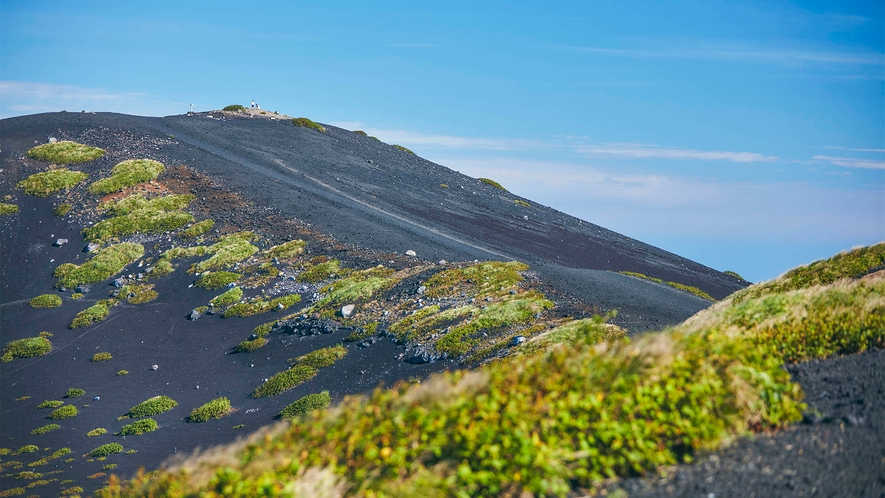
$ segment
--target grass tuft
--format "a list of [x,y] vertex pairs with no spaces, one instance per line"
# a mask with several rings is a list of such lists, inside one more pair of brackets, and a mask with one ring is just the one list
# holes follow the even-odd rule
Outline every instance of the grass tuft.
[[45,400],[39,404],[35,409],[56,408],[64,405],[64,401],[58,400]]
[[304,127],[308,128],[313,129],[320,132],[325,133],[326,131],[325,127],[307,118],[302,117],[292,119],[293,124],[299,127]]
[[213,228],[215,224],[213,220],[208,219],[196,223],[180,232],[179,236],[183,238],[195,238],[208,232]]
[[0,216],[5,215],[11,215],[19,213],[19,208],[17,205],[3,202],[0,202]]
[[246,317],[264,313],[271,311],[286,309],[301,301],[301,296],[298,294],[289,294],[269,300],[265,300],[260,298],[255,298],[244,303],[239,303],[232,306],[225,311],[222,316],[225,318],[234,317]]
[[93,362],[97,362],[108,361],[112,359],[112,357],[111,353],[107,352],[100,352],[94,354],[91,360]]
[[53,210],[53,214],[58,217],[62,217],[66,215],[72,208],[71,204],[63,203],[58,206]]
[[310,267],[298,275],[297,280],[301,282],[317,283],[324,280],[337,273],[340,268],[340,261],[333,259],[331,260],[321,262]]
[[232,411],[232,408],[229,399],[225,397],[221,397],[210,401],[199,407],[192,410],[188,418],[188,422],[204,422],[213,419],[220,419]]
[[43,294],[33,298],[29,301],[29,305],[33,308],[56,308],[62,305],[62,299],[60,296],[53,294]]
[[507,189],[505,188],[499,183],[493,180],[486,178],[478,178],[478,180],[491,186],[501,190],[507,192]]
[[123,446],[118,443],[106,443],[96,448],[89,452],[89,456],[94,457],[105,457],[114,454],[119,453],[123,451]]
[[154,179],[165,170],[165,166],[161,163],[157,161],[146,159],[134,159],[121,162],[113,167],[110,177],[96,181],[90,185],[89,191],[94,194],[109,194]]
[[158,429],[158,424],[153,418],[146,418],[123,426],[119,432],[115,434],[119,436],[140,435],[147,433],[152,432]]
[[294,258],[302,253],[306,244],[304,240],[294,240],[278,245],[274,246],[264,252],[265,255],[270,258],[276,258],[284,260]]
[[86,179],[88,175],[82,172],[73,171],[63,168],[58,168],[35,174],[17,183],[16,187],[23,190],[25,194],[46,197],[55,192],[71,188]]
[[234,104],[226,106],[221,110],[230,112],[245,111],[246,109],[243,105],[237,104]]
[[300,398],[288,405],[279,413],[279,417],[285,420],[303,416],[308,413],[314,410],[327,408],[331,403],[331,398],[328,391],[323,391],[320,393],[315,393],[309,394]]
[[516,204],[525,207],[531,207],[531,204],[528,202],[521,200],[517,199],[513,201]]
[[234,287],[210,300],[210,304],[215,307],[219,308],[228,306],[238,302],[242,298],[243,292],[241,287]]
[[86,391],[82,389],[78,388],[72,388],[68,389],[65,395],[66,398],[74,398],[84,396],[86,393]]
[[127,243],[121,243],[104,248],[98,251],[93,258],[78,266],[70,263],[65,263],[56,268],[54,276],[60,279],[56,287],[73,288],[81,284],[93,284],[109,278],[120,271],[127,265],[144,255],[144,248],[141,244]]
[[663,281],[661,278],[651,277],[641,273],[628,271],[621,271],[620,274],[642,279],[649,280],[658,283],[664,284],[683,291],[688,292],[694,295],[710,301],[716,302],[717,300],[704,291],[696,287],[682,284],[670,281]]
[[226,271],[218,271],[216,272],[209,272],[202,274],[194,284],[195,286],[210,290],[215,290],[225,287],[229,284],[235,282],[244,275],[243,274]]
[[103,428],[97,428],[87,432],[86,435],[88,437],[95,437],[103,435],[107,433],[107,429]]
[[174,400],[165,396],[155,396],[131,408],[127,415],[131,418],[138,418],[147,417],[159,414],[175,408],[179,404]]
[[54,424],[47,424],[43,426],[39,427],[29,432],[33,435],[40,435],[45,434],[52,431],[60,429],[60,425],[52,423]]
[[53,143],[49,143],[37,146],[30,149],[27,154],[31,158],[61,165],[70,164],[77,164],[87,162],[98,158],[104,155],[105,151],[102,149],[85,145],[70,141],[60,141]]
[[47,418],[55,420],[70,418],[77,416],[79,412],[74,405],[64,405],[50,412]]
[[68,328],[75,329],[85,327],[104,320],[109,315],[109,309],[107,304],[105,301],[101,301],[78,313],[72,321]]
[[331,366],[336,361],[347,354],[347,350],[341,346],[334,346],[314,351],[296,359],[294,364],[290,368],[271,377],[254,391],[252,397],[259,398],[277,395],[289,390],[314,377],[320,368]]
[[738,279],[742,281],[747,281],[743,277],[736,272],[728,270],[724,272],[725,274],[733,277]]
[[52,351],[52,345],[48,338],[41,336],[36,337],[26,338],[10,341],[3,349],[0,358],[0,362],[9,362],[17,358],[27,358],[45,355]]
[[393,144],[393,147],[397,149],[412,155],[416,155],[414,152],[407,148],[403,146],[395,144]]

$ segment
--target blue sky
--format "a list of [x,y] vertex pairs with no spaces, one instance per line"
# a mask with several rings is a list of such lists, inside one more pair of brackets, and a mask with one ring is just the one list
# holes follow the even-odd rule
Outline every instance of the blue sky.
[[247,7],[238,2],[41,2],[2,0],[0,7],[0,117],[61,110],[90,110],[162,115],[213,109],[254,99],[266,109],[372,133],[387,142],[405,145],[424,157],[470,175],[494,178],[515,193],[720,269],[731,269],[755,282],[853,246],[885,240],[885,4],[878,2],[675,1],[671,2],[445,2],[433,7],[421,2],[259,2]]

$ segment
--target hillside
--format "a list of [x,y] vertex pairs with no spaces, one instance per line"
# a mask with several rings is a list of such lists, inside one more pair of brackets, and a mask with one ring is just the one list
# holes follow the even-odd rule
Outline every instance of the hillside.
[[[31,489],[42,494],[93,492],[114,474],[128,478],[140,468],[155,469],[169,456],[226,443],[269,424],[332,403],[329,421],[366,401],[345,398],[406,380],[395,389],[376,391],[372,398],[389,404],[380,420],[349,418],[345,421],[382,427],[398,396],[418,399],[419,410],[450,409],[421,393],[437,392],[444,400],[448,382],[474,394],[500,381],[527,388],[536,380],[598,349],[581,345],[567,352],[556,344],[611,341],[613,354],[629,356],[663,340],[696,356],[704,351],[668,332],[628,344],[623,338],[678,325],[716,300],[732,296],[706,313],[730,309],[737,299],[764,300],[762,293],[741,280],[514,195],[357,132],[299,121],[229,111],[160,118],[80,113],[47,114],[0,120],[0,193],[3,197],[0,317],[4,355],[0,368],[0,431],[2,435],[0,491],[9,495]],[[370,461],[332,469],[328,452],[309,456],[311,472],[380,491],[405,479],[417,487],[462,488],[484,493],[529,490],[551,492],[593,484],[602,474],[571,475],[563,469],[519,469],[506,480],[483,474],[470,483],[450,480],[448,456],[425,470],[392,468],[366,481]],[[787,393],[782,413],[738,403],[733,409],[779,427],[798,416],[802,396],[777,372],[782,358],[759,367],[779,379],[777,390]],[[778,295],[869,273],[876,265],[864,264],[774,289]],[[637,472],[679,460],[670,447],[645,461],[610,466],[614,474]],[[478,373],[454,373],[411,388],[436,372],[479,368]],[[716,446],[724,429],[720,426],[697,442]],[[762,428],[725,418],[729,432]],[[399,457],[425,463],[421,445]],[[594,361],[608,361],[604,355],[582,364],[576,374],[586,376]],[[812,358],[853,351],[812,351]],[[543,480],[528,486],[516,474]],[[870,258],[881,266],[879,245]],[[880,280],[872,279],[870,286],[881,294]],[[540,417],[517,411],[515,417]]]

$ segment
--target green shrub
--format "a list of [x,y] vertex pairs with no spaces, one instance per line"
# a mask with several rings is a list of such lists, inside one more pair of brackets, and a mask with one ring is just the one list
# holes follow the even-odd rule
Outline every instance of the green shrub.
[[48,416],[49,419],[57,420],[69,418],[77,416],[79,412],[74,405],[64,405],[52,411]]
[[188,418],[188,422],[204,422],[213,419],[219,419],[231,412],[232,408],[229,399],[225,397],[221,397],[208,402],[197,408],[193,409]]
[[85,238],[91,242],[102,243],[139,233],[160,233],[175,230],[185,225],[193,220],[193,216],[188,213],[179,211],[167,211],[152,209],[139,209],[128,214],[107,219],[83,230]]
[[70,141],[60,141],[53,143],[49,143],[34,147],[29,150],[27,155],[32,158],[61,165],[68,164],[77,164],[87,162],[98,158],[104,155],[105,151],[102,149],[85,145]]
[[234,349],[237,352],[251,352],[261,348],[265,346],[268,341],[263,337],[259,337],[254,339],[240,342]]
[[487,178],[478,178],[480,181],[494,187],[503,191],[507,192],[507,191],[502,185],[495,181]]
[[52,349],[52,343],[45,337],[40,336],[36,337],[26,338],[10,341],[3,349],[0,357],[0,361],[5,362],[9,362],[16,358],[28,358],[48,354]]
[[304,240],[294,240],[278,245],[274,246],[264,252],[265,255],[270,258],[286,259],[290,259],[295,257],[302,253],[306,244]]
[[31,435],[41,435],[58,429],[61,427],[57,424],[47,424],[37,428],[31,431]]
[[179,236],[185,238],[195,238],[206,233],[211,230],[214,226],[214,220],[208,219],[193,224],[193,225],[179,232]]
[[292,121],[296,126],[309,128],[321,132],[325,133],[326,131],[325,127],[307,118],[303,117],[295,118]]
[[206,254],[211,254],[212,256],[206,260],[194,264],[189,271],[191,273],[201,273],[210,270],[219,270],[227,267],[245,259],[251,256],[259,249],[250,243],[254,236],[251,232],[245,231],[224,236],[216,243],[204,249]]
[[36,452],[40,449],[38,446],[34,445],[27,445],[20,447],[17,451],[12,454],[16,455]]
[[280,394],[295,387],[300,384],[314,377],[318,372],[316,368],[304,365],[297,365],[284,371],[273,375],[253,392],[252,396],[258,398],[272,396]]
[[6,203],[0,202],[0,215],[11,215],[15,214],[19,212],[19,208],[17,205]]
[[170,410],[179,405],[175,400],[165,396],[155,396],[131,408],[127,415],[131,418],[139,418],[153,416]]
[[279,417],[284,420],[302,416],[313,410],[327,408],[331,403],[331,398],[328,391],[323,391],[320,393],[314,393],[303,396],[287,406],[279,413]]
[[84,396],[86,393],[86,391],[82,389],[76,388],[71,388],[67,390],[65,397],[68,398],[74,398]]
[[109,315],[109,309],[105,301],[100,301],[77,314],[69,326],[72,329],[85,327],[104,320]]
[[347,355],[347,349],[342,346],[332,346],[313,351],[297,358],[293,366],[304,365],[317,369],[333,365],[336,361]]
[[362,130],[355,130],[352,132],[360,135],[366,137],[368,136],[366,132]]
[[127,375],[130,373],[126,370],[121,370],[117,372],[117,376]]
[[95,194],[109,194],[154,179],[165,170],[165,166],[159,162],[147,159],[133,159],[121,162],[113,167],[110,177],[96,181],[90,185],[89,191]]
[[242,105],[237,104],[233,104],[227,106],[222,109],[224,111],[232,112],[243,111],[247,109]]
[[119,464],[111,463],[113,464],[108,464],[102,467],[102,470],[111,470],[117,467],[118,465]]
[[517,199],[513,201],[516,204],[525,207],[531,207],[531,204],[527,202],[522,200]]
[[72,300],[76,301],[84,297],[84,294],[82,293],[74,292],[70,296]]
[[33,298],[29,301],[29,305],[34,308],[54,308],[58,307],[62,305],[62,300],[60,296],[52,294],[43,294]]
[[97,428],[87,432],[86,435],[88,437],[95,437],[103,435],[107,433],[107,429],[103,428]]
[[332,259],[315,265],[307,269],[298,275],[297,280],[303,282],[316,283],[326,279],[332,275],[339,271],[340,263],[338,260]]
[[104,248],[98,251],[93,258],[78,266],[70,263],[65,263],[57,267],[53,275],[59,279],[57,287],[73,288],[81,284],[93,284],[109,278],[120,271],[127,265],[144,255],[144,248],[141,244],[127,243],[121,243]]
[[228,271],[218,271],[216,272],[209,272],[202,274],[198,280],[194,284],[195,286],[211,290],[222,288],[231,283],[235,282],[242,277],[242,274]]
[[35,174],[17,183],[16,187],[23,190],[25,194],[46,197],[55,192],[73,187],[87,178],[88,174],[81,172],[73,171],[63,168],[58,168]]
[[106,443],[96,448],[89,452],[89,455],[93,457],[105,457],[109,455],[119,453],[123,451],[123,446],[118,443]]
[[397,149],[412,155],[416,155],[414,152],[407,148],[403,146],[395,144],[393,144],[393,147]]
[[268,301],[258,298],[253,299],[245,303],[236,304],[227,309],[222,315],[224,318],[235,317],[247,317],[263,313],[274,310],[286,309],[301,301],[300,294],[289,294],[272,299]]
[[100,352],[94,354],[91,360],[92,362],[96,362],[107,361],[112,359],[112,355],[108,352]]
[[54,215],[58,217],[62,217],[68,213],[72,208],[73,207],[69,204],[65,203],[56,207],[53,211]]
[[58,400],[45,400],[39,404],[35,409],[54,408],[60,407],[60,406],[64,405],[64,401]]
[[237,302],[242,298],[243,290],[239,287],[233,287],[209,301],[215,307],[225,307]]
[[116,435],[120,436],[139,435],[157,430],[159,426],[155,420],[151,418],[146,418],[123,426],[121,429]]
[[79,486],[74,486],[62,490],[59,492],[59,496],[70,496],[79,495],[83,493],[85,489]]

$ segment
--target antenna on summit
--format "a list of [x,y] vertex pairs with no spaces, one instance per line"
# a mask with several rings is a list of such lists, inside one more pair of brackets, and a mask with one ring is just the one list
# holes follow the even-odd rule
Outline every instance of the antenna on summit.
[[189,114],[190,113],[194,112],[193,111],[193,105],[195,104],[191,103],[190,106]]

